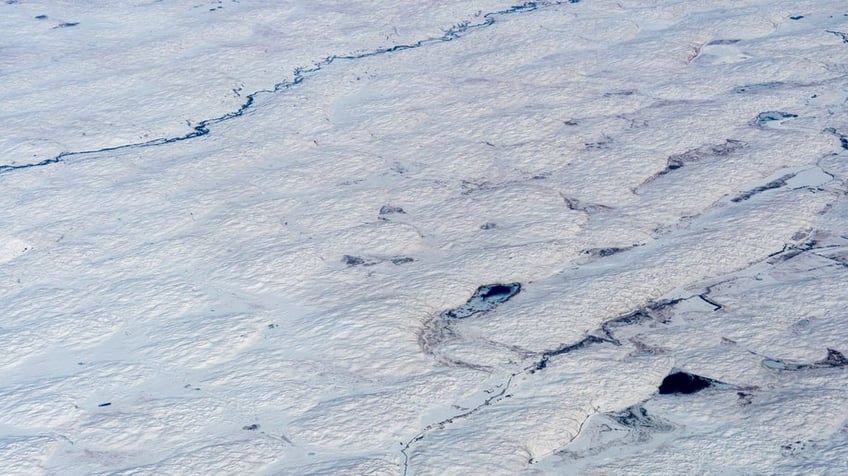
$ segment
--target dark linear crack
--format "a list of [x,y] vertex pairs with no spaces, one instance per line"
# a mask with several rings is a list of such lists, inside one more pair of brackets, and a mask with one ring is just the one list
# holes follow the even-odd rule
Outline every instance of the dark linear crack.
[[[183,137],[165,141],[174,142],[209,133],[208,125],[242,115],[252,104],[256,95],[265,92],[275,92],[290,88],[304,80],[306,74],[317,72],[324,66],[328,65],[337,59],[355,59],[420,47],[427,44],[451,41],[470,31],[485,28],[494,24],[497,17],[534,11],[540,8],[579,3],[580,0],[565,0],[550,2],[527,2],[502,10],[484,14],[482,22],[474,24],[466,22],[452,27],[442,37],[423,40],[407,45],[401,45],[375,50],[366,54],[338,57],[329,57],[309,69],[296,69],[294,81],[278,83],[272,91],[259,91],[247,96],[247,101],[238,111],[219,118],[203,121],[195,128],[195,132]],[[489,397],[476,407],[468,411],[425,427],[422,431],[405,443],[401,442],[403,459],[402,467],[404,476],[409,472],[409,450],[413,444],[425,438],[426,434],[434,429],[441,428],[459,418],[465,418],[477,412],[481,409],[505,398],[513,379],[519,373],[512,373],[506,381],[499,392]],[[49,159],[44,165],[61,161],[63,157],[73,154],[78,155],[82,153],[63,153],[53,159]],[[515,286],[514,290],[504,301],[520,291],[520,283],[513,283],[508,286]],[[579,205],[566,199],[569,208],[578,209]],[[10,170],[0,167],[0,173]],[[135,145],[127,145],[119,148],[129,148]],[[587,207],[582,210],[592,213]],[[451,332],[449,328],[440,332]],[[608,207],[596,206],[602,210]],[[24,168],[28,166],[20,166],[16,168]],[[92,151],[101,152],[106,150]]]
[[[594,344],[608,343],[617,346],[623,345],[622,341],[614,335],[617,328],[630,326],[653,320],[663,323],[668,321],[668,312],[671,308],[684,301],[697,298],[714,307],[713,311],[718,311],[724,307],[720,304],[707,297],[712,291],[713,287],[720,283],[707,286],[703,292],[686,297],[655,301],[631,312],[603,322],[595,333],[600,335],[589,335],[574,343],[561,346],[555,349],[541,352],[541,358],[534,364],[524,369],[531,373],[545,369],[548,365],[552,357],[569,353],[583,349]],[[810,239],[797,245],[784,245],[782,249],[767,256],[763,261],[772,265],[776,260],[784,261],[803,253],[818,249],[823,249],[815,239]],[[839,258],[830,258],[826,256],[820,256],[827,259],[832,259],[841,265]],[[823,248],[841,248],[835,245]],[[814,365],[822,365],[821,362]]]
[[545,369],[550,362],[551,358],[581,350],[595,344],[608,343],[617,346],[623,345],[621,341],[614,336],[614,328],[635,325],[647,320],[663,319],[665,310],[685,300],[696,296],[653,302],[642,308],[604,322],[599,328],[599,332],[603,337],[591,334],[574,343],[562,345],[555,349],[543,351],[539,360],[534,364],[524,369],[531,373]]
[[[532,374],[547,367],[551,356],[586,348],[591,344],[608,342],[617,345],[624,345],[614,334],[615,328],[633,325],[637,325],[649,320],[657,320],[667,323],[668,316],[664,315],[666,310],[683,301],[697,298],[713,306],[715,311],[722,309],[722,305],[707,297],[715,287],[731,280],[726,280],[707,285],[703,292],[687,297],[653,302],[636,310],[605,322],[599,327],[604,337],[590,335],[571,345],[563,346],[556,350],[544,352],[536,365],[524,369],[524,373]],[[684,395],[696,393],[709,388],[731,389],[736,391],[742,405],[751,404],[751,394],[747,391],[758,387],[741,387],[674,368],[657,387],[657,395]],[[673,431],[676,425],[655,417],[649,417],[642,404],[625,409],[620,412],[607,412],[600,415],[626,428],[640,430],[637,441],[643,442],[650,438],[651,429],[658,433]],[[768,358],[763,359],[763,365],[771,370],[784,371],[796,371],[848,367],[848,357],[834,349],[828,348],[826,357],[820,361],[804,364],[790,363],[776,359]],[[828,249],[842,250],[845,246],[837,245],[822,246],[816,239],[808,239],[795,245],[786,245],[779,251],[771,254],[759,262],[772,265],[774,256],[784,260],[786,255],[794,256],[811,250]],[[594,455],[599,452],[597,448],[572,451],[570,446],[582,432],[583,424],[577,434],[565,447],[553,453],[576,459]],[[809,232],[796,235],[793,239],[803,239]],[[722,338],[723,343],[736,344],[731,340]],[[656,421],[662,423],[657,427],[651,428]],[[839,236],[847,240],[848,236]]]
[[[586,416],[581,422],[575,434],[568,441],[565,446],[566,447],[574,442],[582,433],[584,428],[591,419],[594,414],[593,413]],[[534,458],[529,461],[529,464],[535,464],[539,462]],[[555,451],[554,454],[562,454],[561,452]]]
[[593,344],[608,343],[613,343],[613,341],[592,335],[590,335],[573,344],[564,345],[556,349],[543,352],[542,357],[530,370],[530,373],[535,373],[535,371],[542,370],[546,368],[551,357],[570,353],[585,348]]
[[807,241],[796,245],[785,244],[782,250],[768,255],[768,262],[771,263],[782,261],[786,261],[804,253],[815,249],[819,249],[818,245],[818,241],[814,239],[811,239]]
[[401,442],[402,447],[401,452],[404,458],[403,465],[403,476],[407,474],[409,466],[409,456],[408,451],[413,444],[424,439],[427,433],[433,430],[446,428],[445,426],[459,419],[466,418],[478,412],[482,409],[508,397],[507,392],[514,378],[518,373],[512,373],[506,381],[506,382],[495,387],[501,390],[487,398],[479,405],[471,409],[459,414],[426,426],[422,431],[405,443]]
[[[547,368],[552,358],[582,350],[594,345],[607,343],[617,346],[625,345],[614,335],[617,328],[640,324],[647,321],[669,322],[668,312],[679,303],[692,299],[699,299],[713,306],[715,312],[723,306],[708,298],[714,287],[726,281],[707,286],[702,292],[686,297],[653,301],[638,309],[602,323],[595,335],[588,335],[574,343],[536,354],[540,359],[519,371],[510,373],[506,383],[495,387],[500,390],[473,409],[425,427],[421,432],[405,443],[401,441],[403,458],[403,474],[407,475],[409,464],[409,449],[417,442],[425,438],[428,432],[442,428],[459,418],[465,418],[509,396],[506,392],[516,376],[534,374]],[[689,394],[713,387],[743,389],[720,381],[674,369],[658,386],[657,394]],[[630,407],[621,412],[609,412],[604,416],[620,425],[636,430],[643,437],[643,430],[649,430],[653,425],[656,432],[672,431],[675,426],[669,422],[648,416],[642,407]],[[764,364],[771,362],[770,368],[778,370],[802,370],[810,368],[831,368],[848,366],[848,358],[834,349],[828,349],[828,356],[821,361],[811,364],[790,364],[774,359],[765,359]],[[785,254],[790,250],[797,250],[799,254],[816,248],[817,240],[809,240],[802,245],[788,246],[761,261],[768,263],[770,258]],[[444,338],[443,334],[453,334],[449,325],[435,328],[440,334],[432,336],[433,340]],[[569,451],[565,448],[554,453],[565,454]],[[571,440],[572,443],[582,432],[582,428]]]
[[707,293],[703,293],[697,296],[705,302],[713,306],[714,306],[714,311],[717,311],[723,308],[723,306],[712,300],[707,297]]
[[667,158],[667,164],[665,168],[647,179],[641,184],[636,189],[646,185],[661,177],[690,164],[701,162],[707,159],[726,157],[747,146],[747,143],[739,140],[727,139],[723,144],[704,145],[697,148],[691,149],[683,153],[672,155]]
[[789,179],[793,178],[796,174],[793,173],[785,175],[762,186],[743,192],[731,199],[731,202],[738,203],[749,199],[755,195],[765,191],[780,188],[786,186]]
[[787,261],[807,253],[832,262],[834,266],[848,267],[848,252],[846,252],[846,246],[841,244],[835,244],[825,245],[820,243],[815,239],[810,239],[805,242],[793,245],[789,244],[785,244],[781,250],[768,255],[766,262],[770,264],[774,264],[783,261]]
[[601,325],[600,330],[609,342],[617,346],[621,345],[621,341],[614,336],[614,328],[635,325],[647,320],[658,319],[664,319],[663,312],[686,299],[680,298],[676,299],[664,300],[650,303],[646,306],[624,315],[607,321]]
[[763,360],[762,365],[768,369],[782,371],[798,371],[818,369],[829,368],[838,368],[848,366],[848,359],[840,352],[831,348],[827,348],[827,355],[823,360],[807,364],[802,364],[792,363],[777,359],[767,358]]
[[561,1],[535,2],[525,2],[505,9],[477,15],[484,20],[476,23],[464,21],[445,30],[442,36],[423,39],[411,43],[379,48],[361,53],[329,56],[307,67],[298,67],[293,70],[293,79],[279,82],[269,89],[261,89],[245,96],[245,102],[236,110],[220,116],[200,121],[193,127],[191,132],[178,136],[157,138],[146,141],[96,149],[62,152],[55,156],[38,162],[23,164],[12,164],[0,165],[0,174],[28,168],[42,167],[65,162],[67,158],[124,150],[157,146],[184,141],[208,135],[212,126],[244,115],[246,111],[252,107],[257,97],[264,94],[274,94],[288,90],[304,82],[309,76],[338,61],[363,59],[375,56],[419,48],[424,46],[452,41],[461,38],[464,34],[489,27],[495,24],[497,18],[513,14],[532,12],[539,9],[571,3],[578,3],[580,0],[563,0]]
[[842,32],[830,30],[824,30],[828,33],[830,33],[839,37],[842,39],[843,43],[848,44],[848,34]]

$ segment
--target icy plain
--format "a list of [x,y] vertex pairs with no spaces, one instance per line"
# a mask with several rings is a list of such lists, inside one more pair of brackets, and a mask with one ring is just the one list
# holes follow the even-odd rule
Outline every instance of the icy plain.
[[498,0],[273,2],[223,1],[48,2],[7,0],[0,4],[0,280],[0,474],[527,474],[848,474],[848,207],[848,5],[842,0],[645,0],[514,3]]

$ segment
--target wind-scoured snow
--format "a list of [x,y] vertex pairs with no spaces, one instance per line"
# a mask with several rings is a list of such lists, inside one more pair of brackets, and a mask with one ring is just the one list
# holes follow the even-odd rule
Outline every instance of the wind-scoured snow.
[[0,10],[0,198],[0,371],[0,474],[838,474],[847,472],[848,296],[848,146],[848,6],[837,1],[426,2],[219,2],[3,2]]

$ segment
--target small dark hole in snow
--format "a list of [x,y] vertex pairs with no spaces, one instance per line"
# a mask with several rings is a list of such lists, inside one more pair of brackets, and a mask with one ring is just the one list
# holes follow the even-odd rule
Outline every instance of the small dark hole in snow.
[[254,431],[259,429],[261,425],[257,424],[252,424],[243,427],[243,430]]

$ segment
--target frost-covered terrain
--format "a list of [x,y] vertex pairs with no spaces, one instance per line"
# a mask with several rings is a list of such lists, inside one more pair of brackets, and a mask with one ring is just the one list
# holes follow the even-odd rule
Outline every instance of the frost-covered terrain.
[[847,474],[848,467],[848,11],[845,0],[570,1],[517,4],[500,0],[270,2],[216,1],[59,2],[8,0],[0,4],[0,280],[0,474]]

